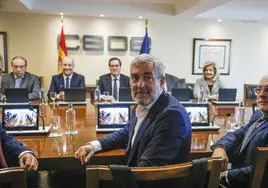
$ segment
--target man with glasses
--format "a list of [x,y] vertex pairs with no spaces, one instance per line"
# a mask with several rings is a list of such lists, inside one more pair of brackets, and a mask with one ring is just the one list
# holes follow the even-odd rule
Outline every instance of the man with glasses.
[[184,162],[187,160],[191,145],[191,123],[185,108],[172,96],[164,92],[165,77],[164,76],[164,66],[158,59],[151,55],[145,54],[141,54],[134,59],[131,64],[130,73],[131,76],[130,81],[132,97],[138,105],[132,119],[130,119],[130,123],[122,129],[107,136],[91,142],[79,148],[75,154],[75,158],[79,159],[82,164],[86,164],[95,152],[113,149],[122,148],[126,149],[127,163],[128,166],[159,166]]
[[[253,163],[256,152],[256,147],[263,147],[268,146],[268,74],[261,79],[258,87],[255,90],[257,97],[256,101],[257,105],[260,110],[256,111],[252,116],[248,124],[233,132],[229,133],[222,138],[214,144],[211,148],[213,151],[213,157],[222,157],[225,162],[222,168],[224,171],[222,174],[220,187],[226,187],[230,188],[241,187],[247,187],[248,182],[253,168]],[[264,175],[262,183],[262,188],[268,188],[268,174],[267,169]],[[232,168],[227,170],[228,163],[232,163]]]
[[125,75],[120,73],[121,69],[121,61],[120,59],[116,57],[113,57],[109,59],[109,64],[108,62],[110,73],[103,75],[99,77],[99,81],[98,85],[101,92],[103,94],[104,91],[109,92],[109,95],[114,97],[113,98],[116,100],[118,100],[119,94],[119,88],[122,87],[130,87],[130,82],[129,77]]
[[[28,90],[29,96],[29,100],[39,99],[40,83],[38,76],[37,76],[26,71],[27,67],[27,60],[23,57],[19,56],[15,56],[17,57],[12,58],[11,63],[12,68],[12,72],[3,76],[2,84],[3,90],[7,88],[27,88]],[[5,93],[1,93],[0,95],[3,96],[4,94]]]

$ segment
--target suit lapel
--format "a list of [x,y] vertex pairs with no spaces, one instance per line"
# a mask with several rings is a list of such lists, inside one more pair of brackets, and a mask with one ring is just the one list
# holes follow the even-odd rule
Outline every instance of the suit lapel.
[[135,116],[130,120],[129,124],[130,122],[130,128],[129,133],[128,137],[129,135],[128,143],[127,147],[126,152],[129,152],[131,148],[131,141],[134,133],[134,129],[137,122],[137,117]]
[[62,91],[65,87],[64,79],[63,74],[60,74],[59,77],[59,90]]
[[9,88],[15,88],[15,80],[14,75],[12,72],[10,75],[10,80],[8,84],[9,86]]
[[[139,129],[134,141],[133,146],[132,148],[131,146],[131,142],[133,135],[134,130],[133,128],[131,138],[129,144],[129,146],[127,146],[131,148],[128,161],[131,161],[133,159],[135,152],[138,147],[140,140],[146,129],[148,128],[151,121],[152,120],[148,118],[148,114],[147,116],[142,123],[142,124]],[[135,127],[134,125],[133,127]]]
[[255,128],[255,129],[252,133],[251,135],[250,133],[250,135],[246,141],[245,146],[244,144],[244,148],[242,148],[241,152],[243,152],[248,145],[255,136],[257,133],[261,132],[261,130],[265,129],[268,125],[268,124],[267,120],[266,122],[259,126],[260,127]]
[[112,95],[112,85],[111,74],[108,74],[107,79],[107,86],[109,93],[109,95]]
[[77,85],[75,83],[76,81],[77,76],[74,72],[71,79],[70,87],[73,88]]
[[20,87],[23,88],[27,88],[27,86],[28,80],[27,82],[28,77],[27,73],[25,73],[21,81]]

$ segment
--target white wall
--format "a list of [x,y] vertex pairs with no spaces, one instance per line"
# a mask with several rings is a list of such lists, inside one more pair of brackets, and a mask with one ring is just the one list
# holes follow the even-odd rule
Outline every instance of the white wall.
[[[171,19],[159,19],[149,20],[149,35],[152,39],[152,54],[156,56],[163,61],[167,68],[167,72],[174,74],[181,78],[186,78],[187,82],[193,82],[200,76],[192,75],[192,48],[193,38],[211,38],[232,39],[231,60],[231,68],[230,75],[220,77],[227,87],[238,87],[238,98],[242,100],[243,92],[243,84],[246,83],[254,84],[258,82],[262,75],[268,73],[268,25],[257,23],[224,22],[220,23],[210,21],[198,20],[181,20],[174,18]],[[0,31],[6,31],[8,35],[8,56],[9,62],[12,56],[21,55],[27,58],[29,62],[28,71],[39,75],[44,76],[46,90],[49,86],[51,75],[56,74],[57,61],[58,57],[57,50],[57,36],[60,32],[60,18],[56,15],[26,14],[14,13],[0,13]],[[75,17],[65,16],[64,21],[64,26],[65,34],[77,34],[81,37],[86,34],[100,35],[104,36],[104,53],[100,55],[88,55],[82,50],[71,56],[75,59],[76,64],[75,71],[85,75],[87,84],[94,84],[99,75],[108,72],[107,60],[112,56],[118,56],[123,62],[122,72],[128,75],[129,69],[129,65],[134,56],[131,56],[129,50],[125,53],[108,53],[107,48],[108,35],[133,36],[144,36],[144,21],[140,20],[98,18],[86,17]]]

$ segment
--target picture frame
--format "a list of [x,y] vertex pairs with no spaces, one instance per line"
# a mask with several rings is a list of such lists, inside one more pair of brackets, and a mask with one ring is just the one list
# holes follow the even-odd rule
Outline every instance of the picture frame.
[[7,48],[7,32],[0,32],[0,60],[2,60],[3,61],[2,70],[3,73],[7,73],[8,71],[8,63]]
[[230,63],[231,43],[232,39],[210,39],[194,38],[193,41],[193,57],[192,74],[195,75],[202,75],[203,73],[203,65],[208,61],[210,61],[215,62],[220,74],[223,75],[229,75],[230,73]]

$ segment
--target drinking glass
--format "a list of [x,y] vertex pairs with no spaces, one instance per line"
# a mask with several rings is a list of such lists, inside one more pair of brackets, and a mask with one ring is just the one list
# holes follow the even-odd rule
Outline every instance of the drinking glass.
[[108,102],[109,98],[109,92],[107,91],[105,91],[103,92],[104,96],[104,101],[107,102]]
[[57,96],[56,92],[49,92],[49,96],[53,103],[53,106],[55,106],[56,96]]
[[62,135],[63,134],[59,132],[59,130],[61,127],[61,117],[59,116],[52,116],[51,119],[52,117],[51,122],[51,132],[49,136],[50,137],[61,137]]

